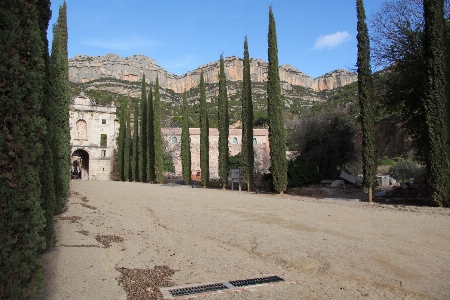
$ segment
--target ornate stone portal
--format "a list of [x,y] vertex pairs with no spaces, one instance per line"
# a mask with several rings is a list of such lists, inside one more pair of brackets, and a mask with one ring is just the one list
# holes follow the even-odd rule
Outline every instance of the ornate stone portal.
[[116,115],[116,108],[113,106],[100,106],[86,96],[82,92],[80,95],[73,98],[70,105],[70,113],[69,120],[71,139],[71,166],[72,178],[86,180],[110,180],[113,169],[114,149],[116,146],[116,139],[118,132],[119,124]]

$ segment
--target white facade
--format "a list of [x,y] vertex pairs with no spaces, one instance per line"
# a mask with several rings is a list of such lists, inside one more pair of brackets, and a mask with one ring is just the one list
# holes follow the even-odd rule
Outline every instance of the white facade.
[[71,140],[72,166],[72,172],[77,171],[81,172],[80,179],[87,180],[110,180],[113,169],[114,151],[119,125],[116,115],[116,108],[113,106],[98,106],[90,99],[82,93],[80,95],[73,98],[70,105],[70,113],[69,120]]

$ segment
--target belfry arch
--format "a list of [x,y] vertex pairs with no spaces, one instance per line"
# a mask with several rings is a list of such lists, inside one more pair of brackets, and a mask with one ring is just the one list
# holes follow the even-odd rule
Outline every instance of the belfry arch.
[[89,153],[86,151],[82,149],[77,149],[72,153],[71,158],[71,166],[72,178],[74,179],[89,180]]

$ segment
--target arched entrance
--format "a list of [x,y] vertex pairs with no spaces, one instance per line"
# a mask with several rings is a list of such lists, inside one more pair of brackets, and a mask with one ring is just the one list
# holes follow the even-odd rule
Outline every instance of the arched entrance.
[[90,180],[89,179],[89,154],[86,150],[78,149],[72,153],[71,160],[71,165],[72,179]]

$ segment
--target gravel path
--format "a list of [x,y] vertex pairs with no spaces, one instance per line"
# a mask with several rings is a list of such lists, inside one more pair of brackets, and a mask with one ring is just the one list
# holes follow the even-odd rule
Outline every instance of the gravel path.
[[[143,274],[160,285],[177,286],[220,282],[259,277],[269,274],[280,274],[287,280],[282,283],[252,287],[236,293],[214,293],[198,299],[450,299],[450,209],[439,208],[394,206],[339,200],[323,200],[299,196],[252,194],[244,192],[149,184],[105,181],[72,181],[67,212],[54,218],[58,242],[50,251],[42,255],[46,278],[45,289],[40,299],[146,299],[156,299],[159,295],[143,277],[139,279],[125,278],[124,274]],[[148,291],[139,297],[139,289]]]

